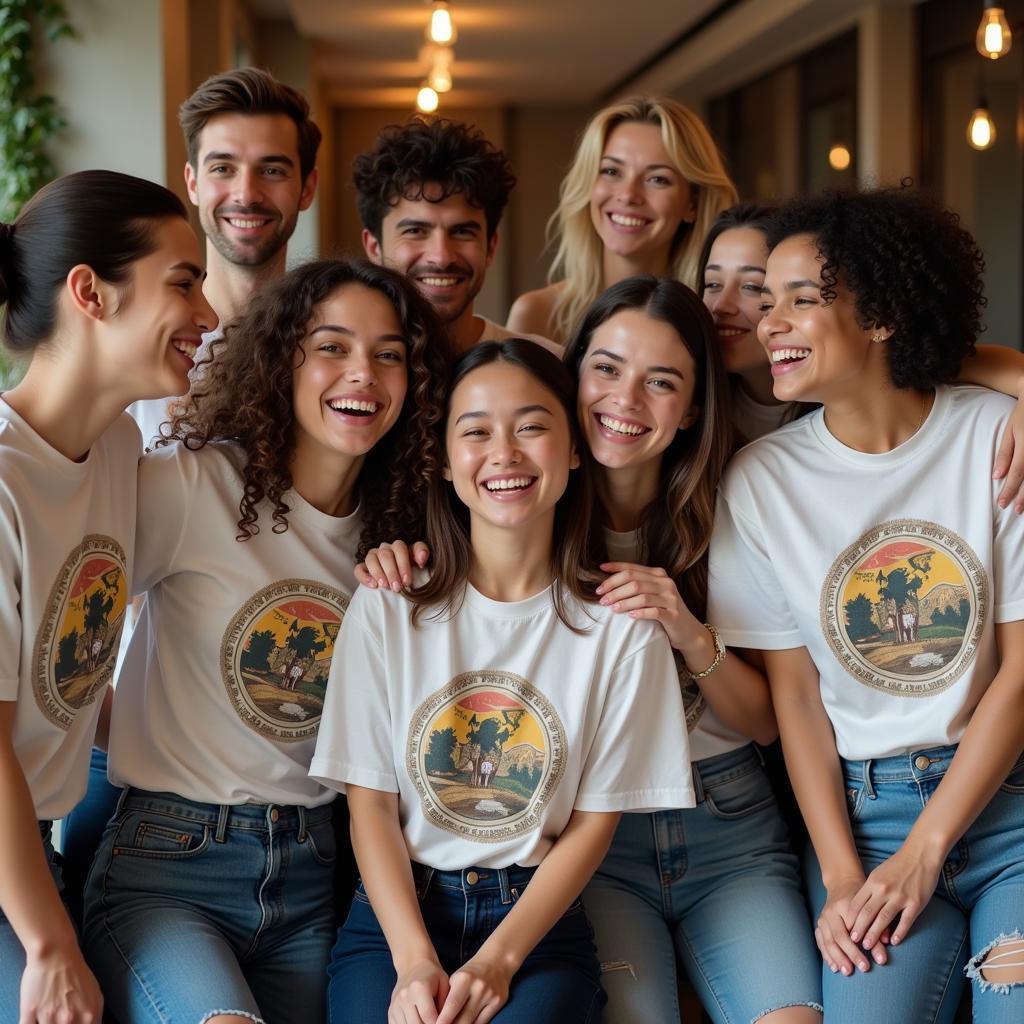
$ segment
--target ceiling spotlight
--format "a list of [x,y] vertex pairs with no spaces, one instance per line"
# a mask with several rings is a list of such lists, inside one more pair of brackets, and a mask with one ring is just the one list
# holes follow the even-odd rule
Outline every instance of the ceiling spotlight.
[[424,83],[418,91],[416,99],[416,105],[418,110],[423,113],[433,113],[438,109],[439,103],[439,98],[438,93],[430,84]]
[[454,43],[456,36],[456,31],[449,6],[446,0],[434,0],[427,32],[427,38],[438,44],[447,45]]

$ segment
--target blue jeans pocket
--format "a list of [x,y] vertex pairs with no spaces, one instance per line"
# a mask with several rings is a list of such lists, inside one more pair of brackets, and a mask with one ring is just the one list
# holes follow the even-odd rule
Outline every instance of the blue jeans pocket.
[[775,797],[767,776],[762,768],[758,767],[721,781],[712,779],[710,784],[705,783],[705,804],[712,815],[723,820],[733,820],[751,815],[775,805]]
[[178,819],[151,812],[128,811],[119,823],[113,846],[113,855],[170,860],[190,859],[201,854],[209,847],[211,839],[210,828],[204,824],[186,819]]
[[306,842],[313,858],[323,866],[331,866],[335,863],[337,855],[337,845],[333,825],[329,821],[322,824],[310,827],[306,834]]

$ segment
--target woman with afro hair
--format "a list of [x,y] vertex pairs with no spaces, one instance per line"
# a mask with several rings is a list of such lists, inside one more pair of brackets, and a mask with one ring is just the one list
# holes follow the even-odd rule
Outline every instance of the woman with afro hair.
[[770,358],[776,399],[820,403],[822,408],[753,443],[735,457],[722,483],[710,558],[709,616],[728,645],[763,650],[789,771],[817,855],[810,888],[821,954],[826,1021],[952,1022],[967,978],[973,979],[975,1022],[1024,1020],[1024,756],[1024,520],[1001,508],[990,468],[1013,401],[974,386],[951,386],[981,329],[983,259],[975,242],[956,217],[916,191],[906,188],[829,194],[788,203],[771,223],[760,340]]

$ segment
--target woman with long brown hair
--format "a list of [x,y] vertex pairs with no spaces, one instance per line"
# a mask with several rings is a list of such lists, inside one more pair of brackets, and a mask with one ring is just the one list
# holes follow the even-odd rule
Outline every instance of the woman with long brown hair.
[[426,534],[436,561],[429,579],[418,579],[406,597],[362,587],[353,598],[339,641],[311,775],[348,793],[353,843],[363,880],[332,956],[330,997],[331,1021],[489,1021],[498,1011],[507,1022],[597,1021],[604,998],[591,933],[577,897],[608,846],[621,812],[688,805],[692,800],[683,712],[671,651],[661,629],[614,614],[596,602],[599,544],[592,527],[593,493],[574,415],[571,377],[556,357],[532,342],[516,339],[476,346],[458,362],[449,388],[447,414],[435,447],[444,469],[430,480]]
[[332,878],[335,848],[330,791],[307,778],[334,645],[348,603],[357,548],[378,533],[416,531],[422,475],[429,467],[429,432],[441,412],[434,385],[446,370],[446,338],[429,306],[402,274],[368,264],[324,260],[299,267],[261,297],[215,348],[164,445],[144,458],[140,468],[136,590],[147,595],[120,669],[111,725],[110,777],[125,790],[100,846],[86,891],[85,947],[121,1024],[155,1021],[319,1020],[324,1016],[325,968],[333,937]]

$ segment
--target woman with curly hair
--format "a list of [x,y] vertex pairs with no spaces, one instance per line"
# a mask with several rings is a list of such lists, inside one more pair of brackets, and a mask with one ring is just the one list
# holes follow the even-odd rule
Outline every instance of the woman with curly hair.
[[538,334],[565,344],[581,316],[602,291],[621,280],[640,273],[674,277],[697,289],[698,257],[705,234],[720,211],[736,202],[737,196],[711,135],[699,117],[682,105],[666,97],[632,97],[600,110],[591,120],[581,136],[572,165],[561,185],[559,206],[549,223],[549,231],[558,241],[547,287],[521,295],[513,304],[508,320],[508,330]]
[[1024,870],[1019,853],[1024,843],[1024,728],[1020,714],[1024,685],[1024,520],[1001,511],[990,468],[1013,402],[972,386],[951,387],[962,362],[973,350],[981,323],[983,261],[975,242],[953,215],[913,190],[888,189],[794,200],[779,211],[770,228],[761,341],[770,359],[777,399],[820,403],[823,408],[751,444],[735,457],[722,482],[710,559],[709,612],[730,644],[763,650],[787,763],[820,866],[813,892],[827,1018],[854,1023],[880,1020],[952,1022],[966,977],[974,979],[974,1020],[1006,1023],[1024,1017]]
[[443,413],[434,392],[447,363],[447,342],[431,308],[402,275],[364,262],[318,261],[292,271],[230,328],[172,424],[171,438],[140,463],[136,590],[147,595],[120,669],[111,722],[110,780],[126,788],[101,843],[86,890],[86,952],[120,1023],[317,1020],[324,1018],[325,968],[333,939],[332,872],[335,848],[330,791],[307,778],[333,650],[353,585],[352,571],[359,545],[380,536],[416,534],[426,475],[432,470],[428,433]]

